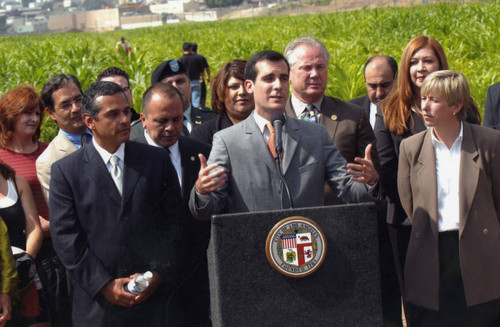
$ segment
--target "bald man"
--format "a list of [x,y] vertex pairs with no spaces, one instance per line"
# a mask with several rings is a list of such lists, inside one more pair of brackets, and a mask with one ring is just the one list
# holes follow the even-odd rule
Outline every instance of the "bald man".
[[396,60],[394,58],[387,56],[376,56],[371,58],[365,63],[364,72],[365,81],[368,94],[362,97],[350,100],[349,102],[356,104],[363,108],[369,117],[370,119],[370,124],[373,128],[375,123],[376,105],[386,97],[392,89],[397,73],[398,68]]

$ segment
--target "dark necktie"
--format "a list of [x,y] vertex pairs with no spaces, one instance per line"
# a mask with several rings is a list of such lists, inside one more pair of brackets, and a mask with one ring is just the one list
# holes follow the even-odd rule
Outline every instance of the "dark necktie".
[[85,134],[82,134],[81,139],[81,143],[82,147],[84,147],[88,144],[88,140],[89,136],[87,133],[83,133]]
[[[183,129],[182,133],[185,137],[186,136],[190,135],[190,133],[188,129],[184,123],[183,124]],[[184,115],[184,121],[187,121],[187,119]]]

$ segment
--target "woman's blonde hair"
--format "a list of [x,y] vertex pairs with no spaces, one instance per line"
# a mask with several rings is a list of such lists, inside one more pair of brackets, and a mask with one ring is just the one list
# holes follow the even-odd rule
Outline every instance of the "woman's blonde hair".
[[425,79],[420,91],[422,96],[426,96],[437,93],[444,98],[449,106],[453,106],[459,104],[463,105],[462,109],[455,116],[460,120],[465,120],[471,123],[480,124],[481,118],[477,106],[472,98],[470,94],[470,88],[466,77],[461,73],[448,70],[443,70],[430,73]]

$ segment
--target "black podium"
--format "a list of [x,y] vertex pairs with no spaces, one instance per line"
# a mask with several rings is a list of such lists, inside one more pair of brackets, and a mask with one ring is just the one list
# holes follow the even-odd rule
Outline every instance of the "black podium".
[[[211,241],[208,251],[213,326],[235,327],[288,326],[338,326],[355,327],[382,326],[382,309],[381,305],[376,213],[375,204],[362,204],[320,207],[237,214],[217,215],[213,217]],[[311,219],[318,224],[326,236],[327,246],[326,257],[317,271],[303,278],[293,278],[282,275],[270,265],[266,257],[266,238],[274,226],[283,219],[292,216],[303,216]]]

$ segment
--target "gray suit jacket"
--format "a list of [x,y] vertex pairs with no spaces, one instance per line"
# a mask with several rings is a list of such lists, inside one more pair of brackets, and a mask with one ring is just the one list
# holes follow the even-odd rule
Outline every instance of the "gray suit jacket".
[[36,162],[37,175],[39,180],[42,187],[42,192],[48,204],[49,198],[50,172],[52,164],[58,160],[76,151],[77,147],[59,130],[57,136],[53,139],[45,150],[38,158]]
[[[190,208],[194,216],[202,220],[210,219],[211,214],[224,213],[249,212],[267,210],[276,210],[289,207],[286,194],[282,189],[280,179],[262,134],[255,121],[252,113],[246,120],[215,134],[209,164],[216,163],[228,171],[228,180],[223,188],[210,194],[208,203],[199,202],[193,187],[190,200]],[[294,207],[323,206],[323,185],[326,180],[337,195],[346,202],[360,202],[374,200],[370,193],[377,193],[378,187],[369,192],[365,185],[351,181],[346,168],[346,162],[322,125],[302,121],[288,117],[285,124],[283,170],[285,179],[290,191]]]

